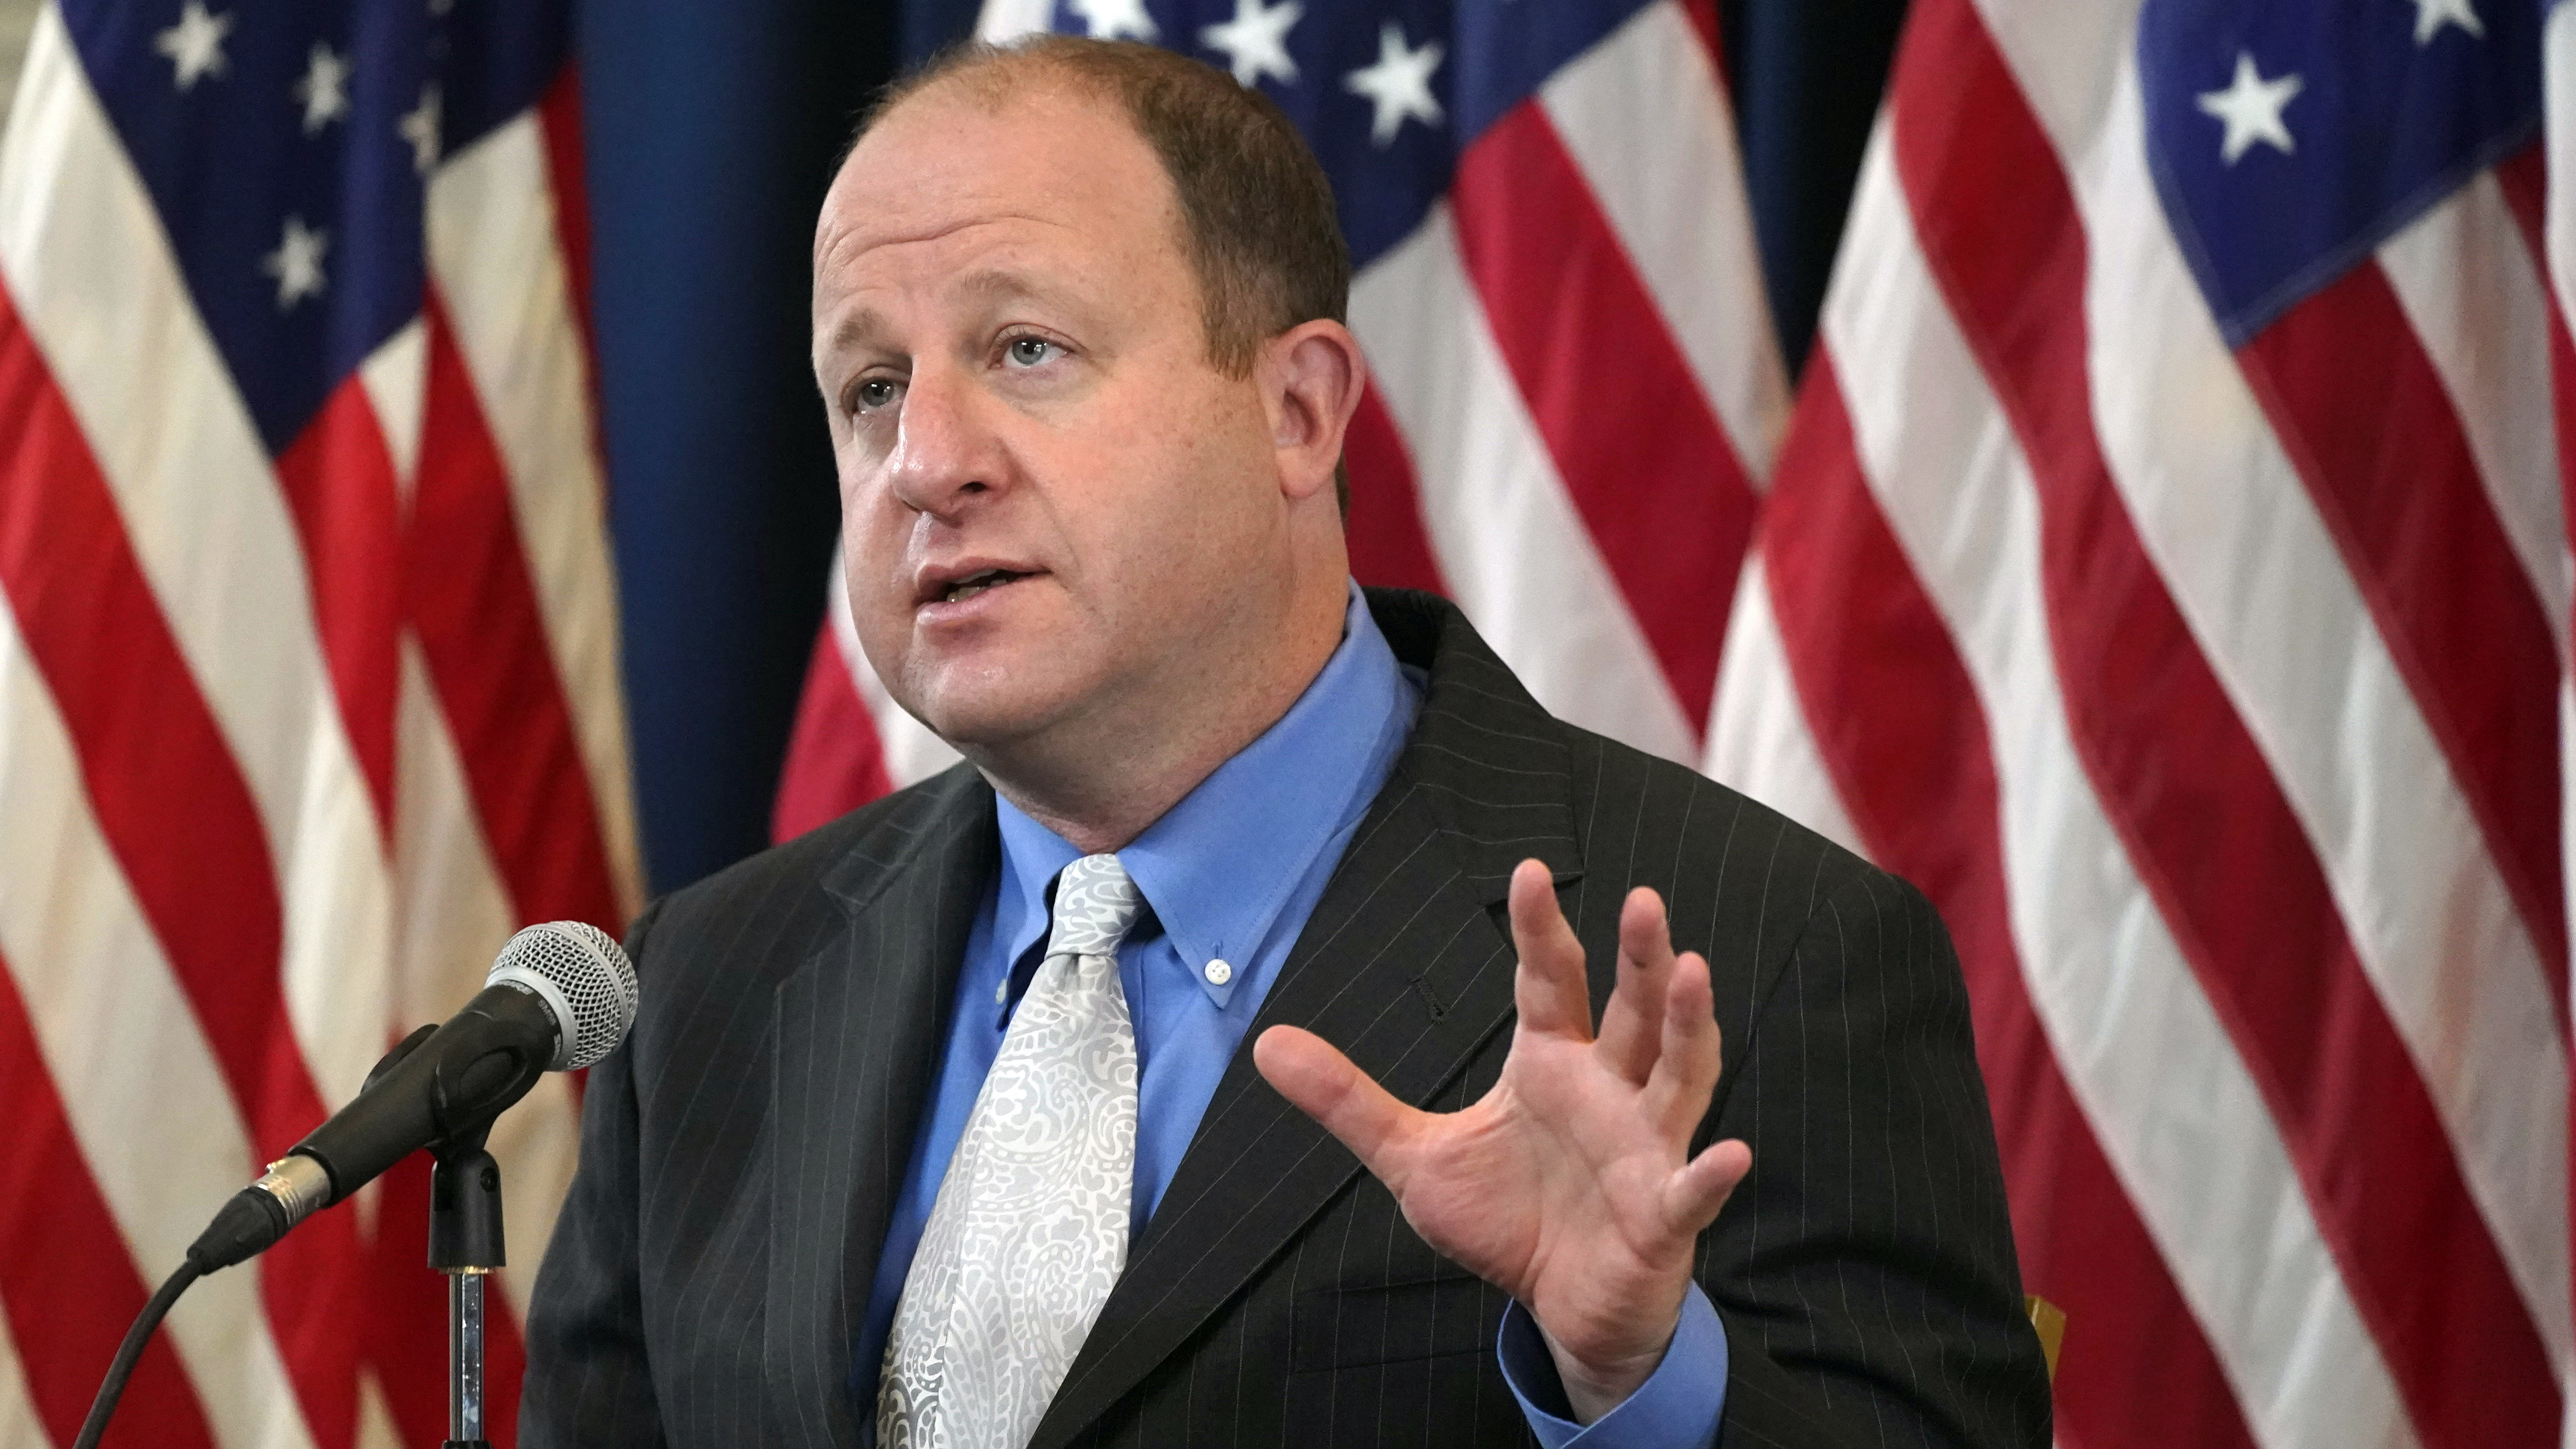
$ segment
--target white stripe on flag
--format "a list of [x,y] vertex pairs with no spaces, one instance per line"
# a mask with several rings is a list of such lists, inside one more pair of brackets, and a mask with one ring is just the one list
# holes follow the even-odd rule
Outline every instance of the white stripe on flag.
[[379,347],[360,365],[359,374],[393,465],[397,489],[407,513],[417,477],[426,402],[426,328],[422,319],[416,316]]
[[1758,800],[1866,858],[1868,854],[1815,743],[1788,663],[1758,538],[1740,578],[1721,661],[1711,733],[1702,768],[1709,776]]

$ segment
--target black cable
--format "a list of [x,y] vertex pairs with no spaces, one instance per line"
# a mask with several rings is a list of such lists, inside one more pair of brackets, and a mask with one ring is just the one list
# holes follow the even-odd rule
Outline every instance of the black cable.
[[193,1261],[187,1261],[166,1280],[137,1317],[122,1342],[74,1444],[74,1449],[96,1449],[151,1335],[177,1300],[205,1272]]

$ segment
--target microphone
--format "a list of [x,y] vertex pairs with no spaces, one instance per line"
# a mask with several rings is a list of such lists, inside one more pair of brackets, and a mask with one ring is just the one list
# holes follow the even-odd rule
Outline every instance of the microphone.
[[635,1017],[639,991],[633,966],[614,938],[583,922],[551,922],[526,927],[505,944],[479,993],[443,1025],[418,1029],[376,1066],[358,1095],[232,1198],[187,1253],[188,1261],[202,1275],[240,1262],[265,1250],[311,1213],[342,1201],[414,1150],[480,1136],[503,1110],[520,1100],[545,1071],[580,1069],[601,1060],[623,1040]]

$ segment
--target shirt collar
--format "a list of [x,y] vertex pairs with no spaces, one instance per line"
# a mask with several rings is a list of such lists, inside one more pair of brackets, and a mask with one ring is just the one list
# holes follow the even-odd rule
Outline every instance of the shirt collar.
[[[1241,971],[1229,971],[1223,984],[1208,979],[1207,962],[1245,964],[1268,936],[1291,893],[1325,847],[1364,811],[1378,781],[1371,762],[1390,758],[1411,724],[1418,699],[1353,583],[1340,646],[1289,711],[1117,854],[1193,977],[1220,1009],[1228,1002]],[[996,929],[1015,962],[1045,936],[1051,916],[1045,895],[1054,878],[1081,852],[1006,800],[997,802],[1004,866]]]

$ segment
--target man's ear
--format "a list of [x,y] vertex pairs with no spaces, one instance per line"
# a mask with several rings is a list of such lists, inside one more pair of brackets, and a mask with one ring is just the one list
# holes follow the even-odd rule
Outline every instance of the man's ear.
[[1296,500],[1331,491],[1347,428],[1366,383],[1367,369],[1354,335],[1340,322],[1317,318],[1290,329],[1265,342],[1256,365],[1284,492]]

